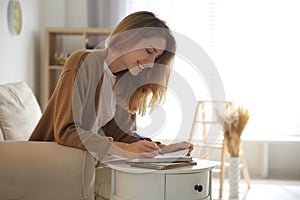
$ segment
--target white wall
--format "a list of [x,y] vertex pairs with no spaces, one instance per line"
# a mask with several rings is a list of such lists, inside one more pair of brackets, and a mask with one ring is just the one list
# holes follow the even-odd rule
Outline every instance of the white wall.
[[8,0],[0,0],[0,53],[0,60],[1,64],[0,69],[0,84],[19,81],[24,81],[28,83],[33,89],[37,93],[39,93],[39,76],[40,50],[40,24],[39,20],[41,15],[40,9],[41,1],[39,0],[21,0],[19,1],[21,5],[23,17],[23,21],[22,30],[20,35],[12,35],[9,31],[7,21],[7,14]]
[[3,84],[11,82],[24,81],[33,89],[38,99],[40,100],[43,88],[43,82],[42,82],[44,75],[43,65],[44,39],[44,28],[49,26],[58,27],[65,27],[65,0],[19,0],[22,10],[23,27],[20,35],[11,35],[8,28],[7,19],[7,14],[8,0],[0,0],[0,53],[0,60],[1,64],[0,69],[0,84]]
[[41,100],[41,94],[43,94],[44,66],[43,54],[44,52],[44,31],[45,27],[54,27],[75,26],[80,27],[85,26],[86,21],[86,10],[84,0],[19,0],[22,10],[22,15],[23,23],[20,35],[12,35],[9,31],[7,21],[7,14],[8,0],[0,0],[0,53],[0,60],[1,64],[0,69],[0,84],[3,84],[11,82],[25,81],[34,91],[38,99]]
[[273,178],[277,178],[300,179],[300,159],[298,155],[297,155],[300,150],[300,145],[299,141],[268,141],[270,142],[262,141],[255,142],[253,141],[244,141],[243,146],[249,169],[252,176],[256,177]]

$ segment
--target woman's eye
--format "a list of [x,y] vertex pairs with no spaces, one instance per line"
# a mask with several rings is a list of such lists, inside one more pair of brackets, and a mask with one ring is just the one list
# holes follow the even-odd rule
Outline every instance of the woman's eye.
[[146,49],[146,50],[148,54],[152,54],[154,52],[150,49]]

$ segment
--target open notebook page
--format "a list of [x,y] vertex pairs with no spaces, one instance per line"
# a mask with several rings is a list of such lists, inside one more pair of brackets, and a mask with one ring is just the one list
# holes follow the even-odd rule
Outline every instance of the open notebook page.
[[154,157],[155,158],[163,158],[168,157],[172,158],[176,157],[174,158],[179,157],[183,157],[187,155],[189,151],[189,149],[185,149],[183,150],[177,151],[169,153],[168,153],[161,155],[160,154]]
[[[188,153],[189,150],[187,149],[178,151],[175,152],[167,153],[163,155],[160,155],[160,154],[150,159],[159,159],[172,158],[185,157]],[[103,158],[102,163],[106,163],[114,161],[129,160],[126,158],[114,155],[108,155]],[[145,160],[142,158],[140,159],[131,159],[131,161],[141,161],[141,159]]]
[[187,155],[189,150],[187,149],[185,150],[183,150],[170,153],[167,153],[163,155],[158,155],[152,158],[143,158],[129,159],[128,162],[131,163],[160,163],[164,162],[168,163],[175,162],[188,162],[192,161],[192,157],[185,156]]

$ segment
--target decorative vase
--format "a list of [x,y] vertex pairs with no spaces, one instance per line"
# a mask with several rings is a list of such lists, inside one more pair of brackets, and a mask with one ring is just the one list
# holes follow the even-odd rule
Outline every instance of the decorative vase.
[[240,158],[238,157],[230,157],[229,175],[229,186],[230,188],[229,199],[233,200],[234,199],[239,199],[239,190],[240,172],[239,166],[240,162]]

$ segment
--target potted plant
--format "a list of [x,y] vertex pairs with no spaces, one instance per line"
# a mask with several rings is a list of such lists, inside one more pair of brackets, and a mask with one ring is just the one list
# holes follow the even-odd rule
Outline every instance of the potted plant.
[[240,154],[241,136],[244,129],[247,123],[249,118],[249,114],[248,110],[243,108],[240,106],[236,107],[231,103],[229,103],[226,110],[225,117],[223,121],[224,137],[224,141],[230,156],[229,176],[230,194],[230,199],[239,199],[239,189],[240,171],[239,167],[240,161],[240,157],[239,159]]

